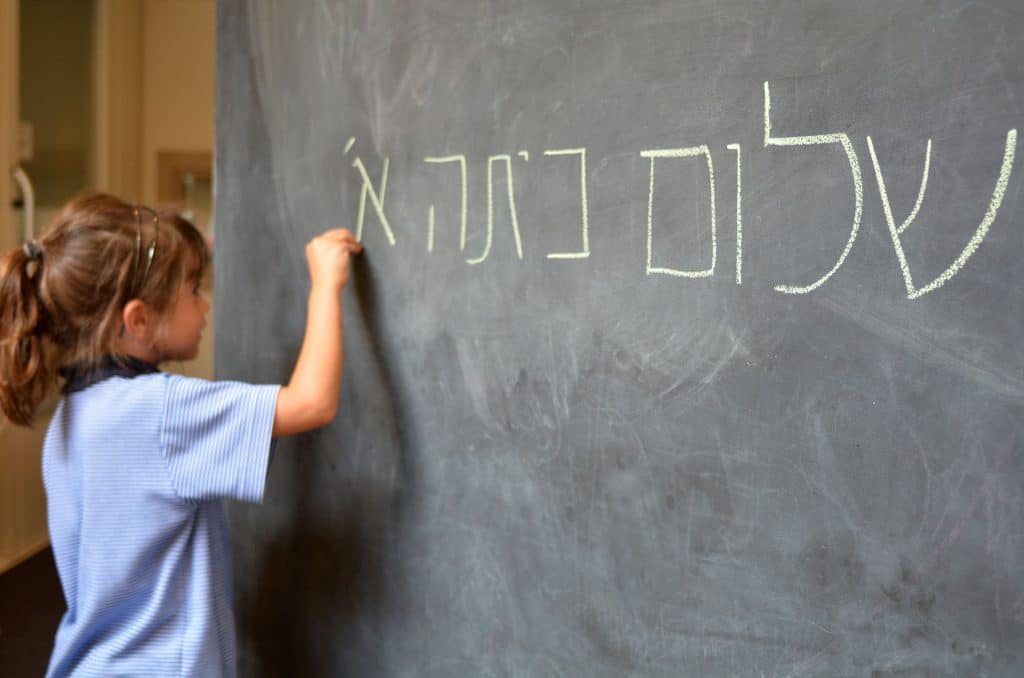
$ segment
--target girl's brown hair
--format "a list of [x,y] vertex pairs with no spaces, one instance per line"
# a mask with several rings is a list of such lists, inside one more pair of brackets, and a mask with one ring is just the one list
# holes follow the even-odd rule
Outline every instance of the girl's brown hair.
[[[208,262],[208,252],[201,232],[177,213],[134,206],[108,194],[84,194],[63,207],[36,242],[0,255],[0,409],[13,424],[29,425],[61,366],[72,364],[98,365],[103,357],[113,353],[114,341],[122,330],[121,311],[130,299],[140,299],[162,318],[175,300],[190,254],[201,276]],[[146,265],[150,246],[154,255],[150,264]]]

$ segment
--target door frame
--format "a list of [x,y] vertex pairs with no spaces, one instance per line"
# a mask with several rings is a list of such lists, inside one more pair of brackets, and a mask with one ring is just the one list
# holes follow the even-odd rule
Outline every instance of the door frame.
[[15,218],[11,205],[18,193],[11,174],[18,163],[17,141],[19,106],[19,0],[0,0],[0,170],[5,174],[0,181],[0,245],[0,252],[20,244],[20,224]]
[[[136,201],[142,196],[142,144],[143,4],[134,0],[94,0],[93,49],[93,158],[88,177],[93,187]],[[31,429],[9,426],[0,418],[0,574],[46,547],[49,543],[45,520],[45,502],[40,477],[42,437],[46,423],[41,417]],[[5,175],[0,184],[0,253],[21,245],[23,227],[20,216],[10,205],[21,194],[12,177],[12,170],[19,165],[18,134],[20,114],[20,0],[0,0],[0,169]]]
[[143,179],[143,128],[144,4],[135,0],[94,0],[93,83],[94,119],[93,140],[94,145],[93,164],[90,174],[94,189],[112,193],[131,202],[141,202]]

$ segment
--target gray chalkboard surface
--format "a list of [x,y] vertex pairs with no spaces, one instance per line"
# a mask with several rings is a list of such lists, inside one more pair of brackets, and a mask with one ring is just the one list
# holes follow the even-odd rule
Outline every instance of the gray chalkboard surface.
[[217,376],[261,382],[286,381],[301,342],[308,285],[303,244],[327,226],[358,229],[367,248],[345,293],[347,358],[340,415],[327,429],[280,443],[263,506],[232,508],[241,673],[258,676],[1024,676],[1024,247],[1017,131],[1024,119],[1024,6],[1016,0],[710,1],[455,2],[222,0],[217,18]]

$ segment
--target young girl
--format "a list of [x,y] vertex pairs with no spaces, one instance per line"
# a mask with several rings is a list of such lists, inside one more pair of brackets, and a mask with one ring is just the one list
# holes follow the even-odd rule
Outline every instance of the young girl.
[[307,431],[330,422],[338,406],[343,357],[341,292],[349,276],[350,257],[362,249],[348,230],[327,231],[305,247],[311,283],[305,337],[292,377],[286,386],[203,381],[159,372],[160,362],[195,358],[209,306],[197,287],[209,259],[202,236],[190,223],[173,213],[129,205],[107,194],[79,197],[61,211],[39,239],[0,258],[0,408],[12,423],[28,426],[53,381],[62,376],[62,398],[52,418],[44,443],[43,468],[51,542],[68,609],[58,629],[47,676],[235,676],[235,646],[228,536],[219,499],[261,502],[273,437]]

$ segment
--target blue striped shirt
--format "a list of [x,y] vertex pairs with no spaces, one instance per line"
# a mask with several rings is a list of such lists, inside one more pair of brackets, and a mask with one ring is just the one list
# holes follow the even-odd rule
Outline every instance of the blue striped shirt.
[[64,395],[52,419],[44,442],[43,467],[51,542],[67,605],[56,636],[47,676],[234,676],[236,659],[228,534],[220,498],[261,502],[268,468],[274,413],[279,386],[256,386],[234,382],[212,382],[156,372],[131,378],[111,377],[78,392]]

